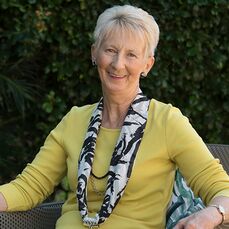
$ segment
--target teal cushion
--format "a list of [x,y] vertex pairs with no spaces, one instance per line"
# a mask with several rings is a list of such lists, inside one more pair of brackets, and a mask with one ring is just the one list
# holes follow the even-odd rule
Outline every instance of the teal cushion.
[[166,229],[171,229],[177,224],[179,220],[188,216],[204,208],[205,207],[201,199],[194,196],[194,194],[190,187],[189,188],[185,180],[179,171],[180,170],[177,170],[175,176],[175,180],[171,200],[167,210],[166,219]]

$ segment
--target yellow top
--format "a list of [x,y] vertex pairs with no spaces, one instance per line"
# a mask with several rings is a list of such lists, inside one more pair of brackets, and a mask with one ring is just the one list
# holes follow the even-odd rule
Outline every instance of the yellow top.
[[[151,101],[147,123],[144,135],[136,157],[135,164],[129,182],[121,199],[111,215],[99,228],[103,229],[132,228],[145,229],[161,229],[165,227],[165,216],[168,203],[170,199],[174,180],[174,172],[177,165],[196,195],[200,196],[206,204],[215,196],[221,195],[229,197],[229,178],[218,162],[209,152],[205,144],[178,109],[152,99]],[[62,209],[62,215],[57,223],[57,229],[84,229],[76,202],[76,190],[78,158],[85,136],[91,114],[96,104],[79,107],[73,107],[47,138],[36,157],[15,180],[8,184],[0,186],[0,190],[7,200],[8,206],[8,211],[19,210],[26,210],[33,207],[44,200],[53,190],[54,186],[67,174],[70,186],[68,198]],[[93,172],[98,176],[103,176],[108,170],[112,152],[121,130],[101,128],[98,136],[95,157],[93,165]],[[94,214],[100,209],[103,197],[98,195],[93,189],[89,180],[88,189],[88,205],[90,213]],[[101,191],[105,191],[106,178],[101,180],[94,179],[96,188]]]

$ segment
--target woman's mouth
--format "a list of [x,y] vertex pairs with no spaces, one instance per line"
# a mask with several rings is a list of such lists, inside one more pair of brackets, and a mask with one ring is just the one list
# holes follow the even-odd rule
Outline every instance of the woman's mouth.
[[126,75],[122,75],[111,73],[109,71],[109,76],[115,79],[122,79],[126,77]]

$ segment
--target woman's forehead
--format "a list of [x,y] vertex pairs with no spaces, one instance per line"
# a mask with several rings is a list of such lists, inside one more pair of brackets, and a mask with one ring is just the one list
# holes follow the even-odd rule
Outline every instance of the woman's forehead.
[[104,33],[103,40],[103,42],[107,44],[110,43],[114,43],[114,42],[118,44],[126,43],[126,46],[130,46],[132,45],[137,46],[134,48],[145,48],[146,44],[146,40],[143,34],[139,30],[131,29],[129,28],[116,26],[116,27],[113,28],[107,31],[105,35]]

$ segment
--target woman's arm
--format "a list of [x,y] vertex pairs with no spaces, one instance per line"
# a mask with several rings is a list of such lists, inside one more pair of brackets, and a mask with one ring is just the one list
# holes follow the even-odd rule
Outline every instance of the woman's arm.
[[34,207],[48,197],[53,191],[55,186],[59,183],[66,173],[67,168],[66,161],[67,155],[66,151],[64,147],[64,142],[63,137],[68,124],[69,112],[57,126],[54,130],[52,130],[46,139],[44,144],[32,162],[27,164],[24,170],[13,180],[9,183],[0,185],[0,210],[13,211],[26,210],[30,209]]
[[167,120],[167,126],[166,131],[168,150],[170,157],[179,168],[189,185],[194,191],[196,196],[200,196],[204,202],[208,207],[184,219],[180,220],[175,229],[195,228],[202,229],[212,229],[222,222],[222,216],[216,207],[210,207],[210,205],[220,205],[225,209],[226,215],[226,222],[228,222],[229,212],[229,180],[228,176],[216,159],[211,154],[202,140],[190,124],[187,119],[174,109],[170,114]]
[[1,192],[0,195],[0,211],[6,211],[7,209],[7,204],[5,199],[3,195],[2,194]]
[[[210,208],[213,205],[220,206],[218,205],[222,206],[225,212],[224,217],[224,222],[222,223],[229,223],[229,197],[220,196],[216,196],[218,197],[213,198],[209,205]],[[219,212],[216,207],[212,207],[218,212],[219,214]]]
[[[199,229],[213,229],[222,223],[229,223],[229,197],[219,196],[214,198],[213,198],[208,207],[179,221],[179,223],[173,228],[176,229],[184,229],[188,228]],[[212,207],[211,205],[221,206],[224,208],[225,212],[225,220],[224,218],[220,212],[218,211],[216,207]]]

